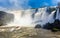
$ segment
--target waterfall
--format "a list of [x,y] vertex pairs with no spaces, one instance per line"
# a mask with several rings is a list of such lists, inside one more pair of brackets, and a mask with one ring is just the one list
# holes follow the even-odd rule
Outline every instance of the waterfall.
[[60,20],[60,8],[57,8],[56,17],[56,19]]
[[[47,7],[43,7],[45,8],[33,9],[21,10],[8,10],[7,13],[10,13],[14,15],[14,21],[7,24],[6,26],[22,26],[31,27],[29,26],[33,27],[37,24],[40,24],[43,28],[43,24],[44,25],[47,23],[53,23],[55,19],[56,18],[56,19],[60,19],[59,16],[60,18],[59,13],[59,9],[57,9],[57,13],[56,10],[49,12],[51,11],[47,12],[46,9],[47,11]],[[55,13],[56,11],[56,17],[54,18]]]
[[[12,22],[7,24],[6,26],[18,26],[29,27],[33,27],[35,25],[32,25],[32,15],[31,17],[33,10],[29,9],[27,10],[19,10],[15,11],[17,10],[12,11],[8,11],[8,13],[10,13],[14,15],[14,21]],[[23,13],[24,11],[24,15]]]
[[57,9],[56,18],[57,19],[59,19],[59,9]]
[[38,12],[36,13],[35,18],[35,24],[40,24],[43,28],[43,25],[49,22],[49,23],[53,23],[54,21],[54,13],[57,11],[53,11],[50,13],[51,12],[46,12],[47,8],[47,7],[43,8],[40,8]]

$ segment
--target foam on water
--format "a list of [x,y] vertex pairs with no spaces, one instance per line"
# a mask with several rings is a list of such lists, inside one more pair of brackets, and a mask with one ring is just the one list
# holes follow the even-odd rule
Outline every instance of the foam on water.
[[[9,23],[5,26],[25,26],[23,27],[27,26],[25,27],[31,27],[32,25],[32,27],[34,26],[30,23],[32,23],[32,19],[31,14],[32,14],[31,10],[20,10],[16,11],[17,10],[13,11],[7,11],[10,13],[14,15],[14,21],[10,23]],[[23,12],[24,14],[22,17]]]

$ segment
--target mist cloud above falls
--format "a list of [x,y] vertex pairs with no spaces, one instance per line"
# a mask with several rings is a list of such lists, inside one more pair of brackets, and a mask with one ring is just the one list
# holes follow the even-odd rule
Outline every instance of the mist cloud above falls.
[[59,1],[60,0],[48,0],[50,1],[46,0],[0,0],[0,7],[2,7],[14,9],[22,9],[35,8],[39,8],[45,5],[47,6],[51,6],[55,5],[56,6]]
[[52,0],[52,3],[57,6],[58,2],[60,2],[60,0]]
[[9,8],[14,9],[24,9],[31,8],[31,6],[29,6],[28,2],[29,4],[29,0],[0,0],[0,7],[8,8],[9,10]]
[[9,0],[10,4],[12,4],[12,7],[15,8],[20,9],[18,8],[23,9],[32,8],[28,5],[29,1],[30,0]]

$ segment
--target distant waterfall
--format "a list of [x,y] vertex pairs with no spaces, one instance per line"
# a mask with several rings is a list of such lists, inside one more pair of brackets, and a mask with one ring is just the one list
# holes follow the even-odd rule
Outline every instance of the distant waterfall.
[[[43,24],[44,25],[47,23],[52,23],[56,20],[54,19],[60,19],[60,16],[59,9],[58,9],[51,11],[47,12],[47,7],[43,7],[45,8],[33,9],[21,10],[8,11],[6,12],[13,14],[14,16],[14,21],[6,25],[10,26],[8,25],[14,26],[12,25],[17,26],[28,26],[26,27],[33,26],[33,28],[36,24],[40,24],[43,28]],[[57,11],[56,12],[56,10],[57,10]]]
[[36,13],[35,18],[35,24],[40,24],[43,28],[43,25],[49,22],[49,23],[53,23],[54,21],[54,14],[56,11],[49,12],[45,11],[47,10],[47,6],[46,8],[40,8],[38,12]]
[[56,15],[56,19],[60,18],[59,17],[59,9],[57,9]]
[[58,7],[56,15],[56,19],[59,19],[60,21],[60,9]]
[[14,15],[14,21],[10,23],[7,24],[7,26],[18,26],[29,27],[33,27],[34,25],[32,23],[33,19],[32,21],[32,16],[31,16],[34,10],[29,9],[27,10],[19,10],[15,11],[17,10],[11,11],[7,11],[10,13]]

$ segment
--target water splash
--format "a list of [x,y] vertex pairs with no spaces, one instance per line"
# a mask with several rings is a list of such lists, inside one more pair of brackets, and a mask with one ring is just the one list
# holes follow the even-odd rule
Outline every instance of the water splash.
[[[60,18],[59,13],[58,9],[57,8],[57,13],[56,10],[52,11],[51,13],[47,12],[46,13],[47,7],[43,8],[39,8],[37,12],[36,13],[36,9],[30,9],[24,10],[20,10],[8,11],[8,13],[10,13],[14,15],[14,21],[10,23],[6,24],[9,26],[18,26],[31,27],[29,26],[33,27],[37,24],[39,24],[43,27],[44,24],[49,23],[53,23],[55,20],[55,18],[58,19],[60,19],[59,16]],[[32,14],[34,14],[34,19],[32,19]],[[56,12],[56,16],[54,19],[55,12]]]
[[[20,26],[29,27],[33,26],[32,27],[34,26],[30,23],[32,23],[32,19],[31,14],[32,14],[32,10],[28,9],[29,10],[21,10],[15,11],[17,10],[12,11],[8,11],[8,12],[13,14],[14,16],[14,21],[10,23],[9,23],[5,26]],[[24,14],[22,17],[23,12]]]
[[53,23],[54,21],[54,14],[56,11],[55,10],[53,11],[49,14],[49,12],[46,12],[47,8],[48,7],[44,8],[40,8],[39,10],[35,16],[35,23],[38,24],[40,24],[43,28],[43,25],[49,22],[49,23]]

